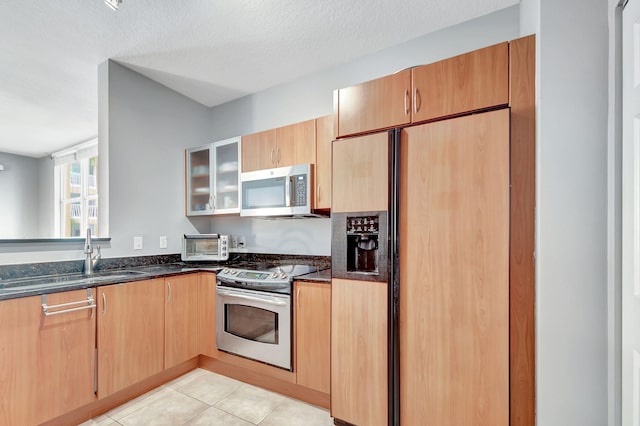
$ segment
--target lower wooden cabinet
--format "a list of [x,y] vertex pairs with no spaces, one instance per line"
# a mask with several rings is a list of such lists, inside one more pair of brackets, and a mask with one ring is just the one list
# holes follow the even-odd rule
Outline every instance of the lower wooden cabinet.
[[198,273],[165,278],[165,335],[164,358],[164,368],[167,369],[198,356]]
[[218,355],[216,340],[216,274],[203,272],[199,274],[198,305],[198,327],[199,353],[215,359]]
[[[95,400],[94,387],[95,349],[95,309],[86,309],[46,316],[43,312],[43,300],[41,296],[0,301],[0,408],[0,425],[31,425],[38,424]],[[78,301],[89,301],[85,306],[90,306],[88,295],[96,292],[92,290],[80,290],[47,295],[45,303],[49,306]],[[61,309],[51,309],[57,312]]]
[[164,367],[164,338],[165,332],[164,321],[165,279],[155,279],[101,287],[98,288],[98,324],[97,328],[98,350],[98,397],[102,398],[162,371]]
[[330,354],[331,334],[330,329],[331,299],[331,285],[327,283],[295,282],[294,287],[295,304],[294,311],[295,343],[295,355],[294,369],[296,373],[297,384],[315,390],[328,394],[330,390]]
[[332,302],[331,307],[331,416],[354,425],[383,426],[388,424],[388,391],[387,302],[387,283],[373,282],[339,279],[333,279],[331,291]]

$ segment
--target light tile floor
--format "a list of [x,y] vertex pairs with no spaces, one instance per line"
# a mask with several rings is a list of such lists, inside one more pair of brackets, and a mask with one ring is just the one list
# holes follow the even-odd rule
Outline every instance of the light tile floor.
[[178,378],[81,425],[120,426],[177,426],[214,425],[247,426],[255,425],[266,426],[329,426],[334,424],[328,411],[230,378],[201,369],[197,369]]

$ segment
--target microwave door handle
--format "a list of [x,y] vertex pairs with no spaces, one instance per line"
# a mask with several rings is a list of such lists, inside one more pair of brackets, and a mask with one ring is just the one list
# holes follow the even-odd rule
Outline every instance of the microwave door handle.
[[291,175],[286,178],[285,191],[285,203],[286,207],[291,207],[292,205],[291,198],[292,200],[291,193],[293,185],[291,183],[292,179]]
[[217,294],[225,296],[243,299],[257,302],[269,304],[279,306],[284,306],[288,303],[274,298],[264,298],[256,297],[248,295],[241,294],[237,294],[233,292],[229,292],[218,289]]

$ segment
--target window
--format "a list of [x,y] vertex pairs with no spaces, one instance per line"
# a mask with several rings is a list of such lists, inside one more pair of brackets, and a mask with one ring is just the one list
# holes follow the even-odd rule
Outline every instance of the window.
[[88,146],[82,146],[53,155],[55,167],[56,197],[56,235],[63,238],[80,237],[86,236],[86,228],[91,229],[93,235],[99,235],[98,206],[98,167],[97,144],[93,143]]

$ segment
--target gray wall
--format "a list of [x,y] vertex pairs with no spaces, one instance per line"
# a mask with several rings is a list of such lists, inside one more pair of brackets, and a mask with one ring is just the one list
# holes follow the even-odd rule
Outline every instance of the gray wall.
[[444,29],[358,59],[246,97],[211,109],[211,134],[214,139],[221,139],[250,133],[310,119],[333,113],[333,90],[387,75],[408,67],[428,63],[497,43],[519,37],[519,24],[520,18],[518,6],[513,6],[470,21]]
[[[420,37],[411,41],[305,77],[211,109],[211,133],[213,141],[281,126],[333,113],[333,90],[387,75],[410,66],[432,62],[483,47],[519,37],[519,6],[513,6],[467,22]],[[242,234],[246,236],[248,249],[255,252],[312,254],[317,255],[330,255],[330,219],[320,219],[267,221],[258,219],[216,218],[211,220],[211,232]]]
[[548,426],[559,425],[601,426],[607,424],[607,123],[607,63],[608,51],[607,0],[539,0],[539,100],[537,162],[537,212],[536,289],[537,393],[537,424]]
[[[193,224],[185,217],[184,196],[184,151],[186,147],[202,145],[211,141],[208,131],[210,115],[209,109],[145,77],[110,60],[108,64],[108,117],[109,233],[111,237],[111,247],[102,254],[107,257],[132,256],[180,252],[182,233],[197,232]],[[133,250],[133,236],[142,236],[144,240],[143,250]],[[168,236],[168,249],[159,249],[159,236]]]
[[39,199],[38,220],[39,228],[38,235],[42,238],[53,238],[56,236],[55,231],[55,216],[54,212],[55,206],[55,186],[54,163],[50,156],[46,156],[37,160],[38,162],[38,177]]
[[4,171],[0,171],[0,238],[39,238],[39,179],[38,160],[30,157],[4,153],[0,153],[0,164],[4,165]]

